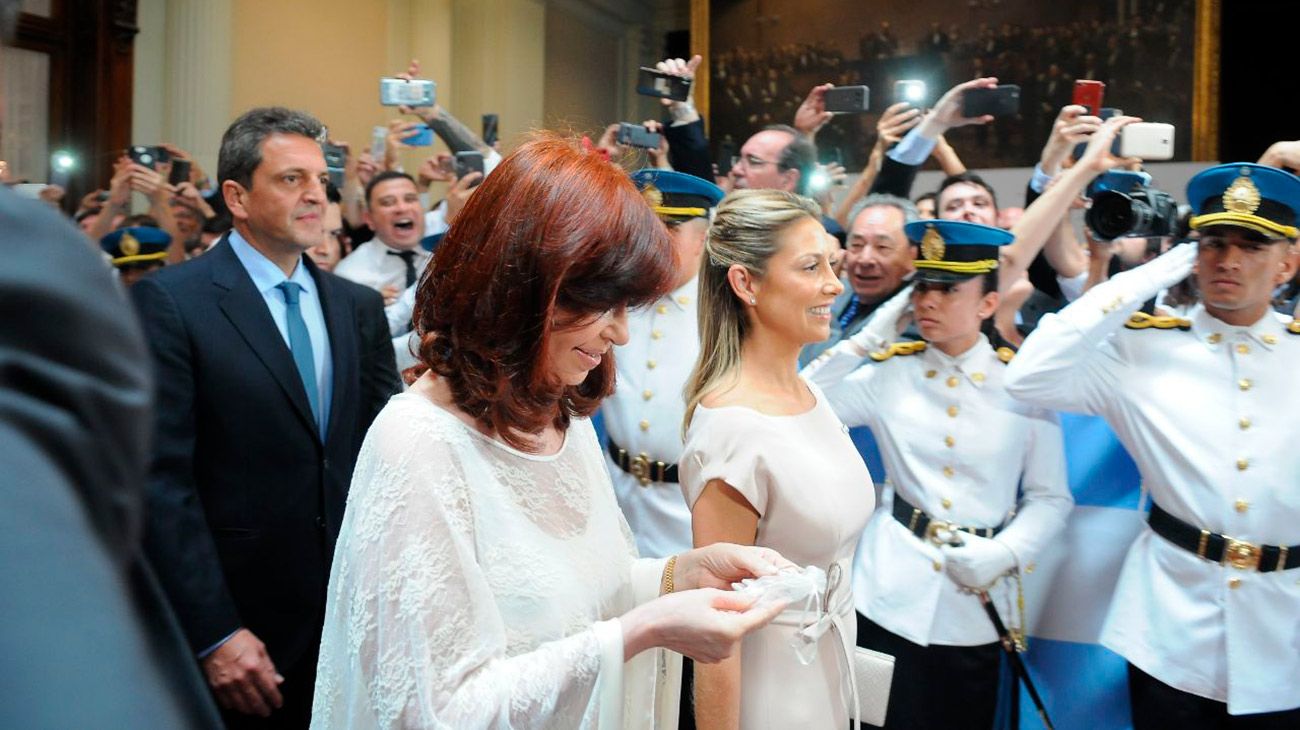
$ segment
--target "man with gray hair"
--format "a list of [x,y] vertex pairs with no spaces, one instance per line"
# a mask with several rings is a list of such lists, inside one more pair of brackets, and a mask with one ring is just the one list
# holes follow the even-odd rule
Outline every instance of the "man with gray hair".
[[806,345],[800,356],[800,365],[805,365],[840,341],[855,334],[865,326],[878,306],[902,289],[914,271],[915,250],[904,232],[904,224],[920,219],[916,207],[905,198],[879,193],[866,196],[851,213],[842,272],[846,287],[832,305],[831,334],[827,341]]
[[380,293],[319,270],[305,253],[322,239],[328,175],[320,142],[321,123],[305,113],[282,108],[258,108],[241,115],[224,133],[219,153],[218,180],[234,226],[207,254],[144,279],[131,290],[152,352],[156,384],[153,460],[147,497],[146,548],[230,728],[306,728],[309,723],[330,566],[355,459],[370,422],[398,384]]

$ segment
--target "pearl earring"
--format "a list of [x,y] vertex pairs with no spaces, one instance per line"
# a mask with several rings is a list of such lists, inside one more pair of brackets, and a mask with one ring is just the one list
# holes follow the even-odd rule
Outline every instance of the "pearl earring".
[[751,297],[750,299],[750,303],[752,306],[756,306],[757,302],[755,297]]

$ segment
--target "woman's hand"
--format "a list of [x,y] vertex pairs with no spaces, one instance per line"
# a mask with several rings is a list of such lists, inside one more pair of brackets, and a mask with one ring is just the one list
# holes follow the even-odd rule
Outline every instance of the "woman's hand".
[[688,590],[696,588],[715,588],[729,590],[732,584],[746,578],[754,578],[777,573],[780,569],[798,567],[771,548],[738,545],[730,543],[715,543],[705,547],[692,550],[679,556],[675,566],[674,584],[676,590]]
[[650,648],[661,647],[677,652],[703,664],[712,664],[731,657],[743,636],[771,622],[785,607],[784,603],[775,601],[756,604],[753,596],[709,588],[704,588],[661,596],[628,612],[620,620],[623,632],[625,661]]

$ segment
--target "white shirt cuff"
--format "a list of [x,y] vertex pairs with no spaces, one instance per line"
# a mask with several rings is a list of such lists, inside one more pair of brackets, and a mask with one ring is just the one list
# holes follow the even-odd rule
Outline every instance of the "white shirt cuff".
[[899,163],[911,166],[919,166],[930,156],[937,144],[937,140],[926,138],[920,135],[917,128],[913,128],[902,140],[887,153],[889,157]]

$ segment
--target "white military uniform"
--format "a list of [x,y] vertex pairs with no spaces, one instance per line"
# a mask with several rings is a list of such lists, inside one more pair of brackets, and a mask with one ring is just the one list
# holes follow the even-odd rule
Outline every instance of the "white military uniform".
[[[699,352],[696,294],[699,285],[694,277],[690,281],[648,307],[631,312],[628,317],[629,343],[616,349],[617,382],[615,394],[604,401],[601,407],[608,436],[633,456],[645,452],[650,459],[675,465],[683,452],[682,427],[685,411],[683,392]],[[606,451],[606,458],[618,502],[631,528],[641,557],[667,557],[692,548],[691,515],[678,483],[650,482],[643,485],[638,478],[618,467]]]
[[[1053,413],[1012,400],[1002,384],[1006,365],[982,334],[976,345],[954,358],[930,346],[916,354],[894,354],[881,362],[862,359],[854,342],[841,342],[803,371],[821,387],[838,416],[849,426],[869,425],[878,442],[891,485],[865,531],[854,562],[853,591],[858,611],[891,632],[920,645],[979,646],[999,639],[982,605],[944,572],[944,555],[937,546],[914,535],[891,514],[895,493],[934,519],[969,527],[994,527],[1011,520],[996,538],[1013,551],[1021,568],[1031,570],[1036,555],[1062,529],[1073,502],[1068,490],[1060,425]],[[1012,605],[1006,580],[990,591],[999,607]],[[906,353],[924,343],[900,343]],[[1017,488],[1023,489],[1023,498],[1017,508]]]
[[[1257,544],[1292,545],[1300,542],[1300,397],[1295,368],[1300,362],[1300,328],[1271,311],[1250,327],[1229,326],[1195,305],[1184,320],[1166,319],[1125,322],[1160,287],[1141,271],[1155,261],[1097,286],[1058,314],[1045,316],[1007,371],[1007,388],[1015,396],[1040,406],[1103,415],[1136,462],[1144,484],[1158,506],[1193,526]],[[1300,706],[1300,569],[1262,573],[1210,562],[1146,530],[1138,536],[1125,561],[1101,641],[1147,674],[1181,691],[1226,703],[1230,715],[1288,710]]]

